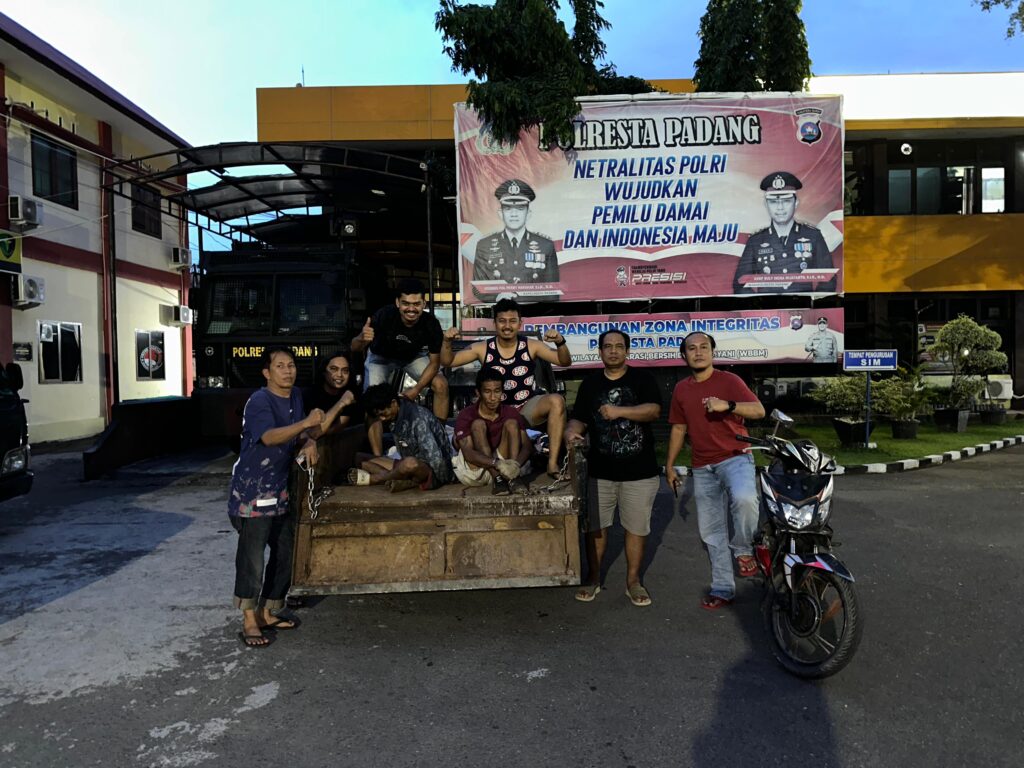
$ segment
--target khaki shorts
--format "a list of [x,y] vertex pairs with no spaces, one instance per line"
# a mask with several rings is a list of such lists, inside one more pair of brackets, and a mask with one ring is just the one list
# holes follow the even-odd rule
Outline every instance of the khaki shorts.
[[541,393],[534,396],[525,401],[519,409],[520,413],[531,427],[536,427],[539,425],[546,423],[546,418],[542,418],[536,415],[541,400],[548,395]]
[[[464,485],[472,487],[481,487],[491,485],[493,480],[492,475],[488,472],[486,467],[478,467],[469,463],[464,457],[460,449],[452,459],[452,465],[457,479]],[[504,459],[500,452],[495,452],[499,460]],[[528,464],[523,464],[520,471],[525,470]]]
[[615,481],[593,478],[588,479],[588,514],[593,532],[595,523],[602,529],[610,527],[614,521],[616,506],[619,511],[620,522],[627,531],[638,536],[647,536],[650,532],[650,525],[654,501],[661,484],[660,475],[654,477],[631,481]]

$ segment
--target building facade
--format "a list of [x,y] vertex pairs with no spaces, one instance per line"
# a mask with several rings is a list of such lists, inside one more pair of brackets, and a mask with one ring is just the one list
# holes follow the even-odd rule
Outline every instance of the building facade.
[[[808,87],[813,94],[843,94],[845,123],[846,209],[844,240],[845,294],[835,302],[846,310],[847,348],[897,347],[902,360],[909,360],[937,326],[964,313],[1000,332],[1018,391],[1024,391],[1024,102],[1024,72],[827,77],[813,78]],[[442,151],[453,146],[453,104],[466,99],[462,85],[272,88],[257,90],[259,140],[353,143],[385,151]],[[666,92],[689,93],[694,91],[689,79],[651,81]]]
[[189,281],[186,228],[161,199],[161,189],[114,185],[111,164],[190,145],[80,66],[5,16],[0,15],[0,188],[4,189],[0,212],[0,363],[16,362],[21,368],[33,442],[94,436],[109,423],[114,402],[189,393],[191,382],[191,352],[187,310]]

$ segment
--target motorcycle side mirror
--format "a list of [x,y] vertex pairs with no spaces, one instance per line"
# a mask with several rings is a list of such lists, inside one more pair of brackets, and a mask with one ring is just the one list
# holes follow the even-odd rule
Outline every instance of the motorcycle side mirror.
[[771,418],[779,423],[789,425],[794,423],[794,419],[793,419],[777,409],[774,409],[771,414]]
[[16,392],[22,389],[24,385],[23,373],[20,367],[17,363],[11,362],[4,367],[4,373],[12,389]]

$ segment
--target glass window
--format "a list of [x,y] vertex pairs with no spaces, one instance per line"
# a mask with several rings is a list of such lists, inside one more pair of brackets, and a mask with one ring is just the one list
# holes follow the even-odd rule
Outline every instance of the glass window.
[[132,184],[131,188],[132,210],[132,229],[162,239],[161,197],[160,193],[152,188],[140,185]]
[[968,214],[973,212],[972,193],[975,167],[953,166],[945,168],[945,177],[943,183],[941,206],[939,212],[945,214]]
[[222,278],[213,280],[209,290],[208,317],[206,330],[208,334],[214,335],[244,332],[253,333],[269,333],[272,322],[273,279],[268,276],[247,276],[236,278]]
[[916,168],[917,198],[916,213],[921,214],[936,214],[940,212],[940,206],[943,169],[935,167]]
[[911,196],[911,169],[890,169],[888,178],[889,194],[889,213],[893,215],[906,215],[912,213]]
[[276,333],[293,334],[300,332],[345,332],[348,327],[348,315],[344,292],[345,286],[341,276],[335,273],[326,273],[322,275],[309,275],[282,277],[278,279],[278,302],[279,312]]
[[72,208],[78,209],[77,162],[77,155],[75,151],[32,131],[31,137],[32,172],[33,176],[33,195],[38,198]]
[[981,213],[1002,213],[1005,209],[1005,193],[1004,168],[981,168],[982,181],[981,202]]
[[81,323],[39,321],[39,383],[65,383],[82,381]]

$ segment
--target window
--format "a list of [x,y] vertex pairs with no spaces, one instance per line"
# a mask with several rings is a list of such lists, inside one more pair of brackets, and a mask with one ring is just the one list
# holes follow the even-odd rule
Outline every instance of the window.
[[1005,209],[1005,196],[1004,169],[1000,167],[995,168],[990,167],[981,169],[982,188],[981,197],[982,202],[981,207],[982,213],[1002,213]]
[[78,209],[77,156],[75,151],[32,131],[31,138],[32,172],[33,176],[33,195],[38,198],[72,208]]
[[81,323],[39,321],[39,383],[82,382]]
[[888,174],[889,192],[889,213],[893,215],[903,215],[910,214],[912,210],[911,195],[911,171],[907,169],[890,169]]
[[162,239],[161,197],[158,191],[142,185],[132,184],[131,190],[132,208],[132,226],[133,230]]
[[269,333],[271,329],[273,310],[273,279],[268,276],[245,276],[236,278],[221,278],[213,281],[209,293],[207,325],[206,332],[212,335],[230,334],[239,332],[254,333]]
[[348,328],[348,312],[346,308],[344,283],[334,272],[321,275],[279,277],[277,285],[279,314],[275,333],[286,334],[301,330],[307,332],[338,332]]

